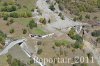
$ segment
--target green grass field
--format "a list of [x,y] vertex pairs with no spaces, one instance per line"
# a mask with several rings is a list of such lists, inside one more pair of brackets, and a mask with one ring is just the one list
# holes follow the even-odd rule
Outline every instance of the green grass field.
[[32,18],[14,18],[14,21],[22,24],[27,26],[31,19],[32,21]]
[[34,28],[33,30],[33,34],[44,35],[47,33],[40,28]]

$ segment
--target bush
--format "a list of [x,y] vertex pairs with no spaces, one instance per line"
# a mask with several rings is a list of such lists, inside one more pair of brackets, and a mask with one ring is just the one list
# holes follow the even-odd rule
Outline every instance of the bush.
[[77,17],[75,17],[74,16],[73,21],[76,21],[77,19]]
[[100,43],[100,37],[95,40],[99,43]]
[[37,23],[34,23],[36,22],[32,19],[29,23],[29,24],[30,29],[34,29],[32,28],[37,27]]
[[61,14],[63,13],[59,13],[58,17],[59,15],[63,21],[64,20],[64,16]]
[[14,19],[10,19],[9,24],[10,24],[14,23]]
[[16,6],[12,5],[14,6],[11,6],[11,11],[16,11]]
[[3,20],[8,20],[8,16],[6,14],[4,17],[3,15]]
[[56,40],[55,43],[56,46],[59,47],[63,45],[64,46],[68,44],[68,41],[66,40]]
[[81,14],[79,17],[80,22],[83,18],[83,16]]
[[83,38],[79,35],[77,34],[73,36],[72,39],[76,40],[80,42],[83,42]]
[[17,18],[18,18],[18,13],[14,12],[12,12],[11,14],[10,12],[10,17]]
[[87,14],[85,17],[85,18],[90,19],[90,15]]
[[27,16],[28,17],[32,17],[32,13],[30,12],[26,12]]
[[3,6],[8,6],[8,3],[7,2],[3,2]]
[[91,60],[92,58],[92,53],[87,53],[88,58]]
[[59,8],[61,11],[64,10],[62,5],[59,4],[59,6],[58,4]]
[[7,37],[6,34],[4,34],[1,30],[0,33],[0,42],[3,46],[4,45],[6,37]]
[[39,22],[43,24],[46,24],[46,19],[44,18],[40,18]]
[[32,58],[30,61],[30,64],[33,64],[34,62],[34,60]]
[[10,29],[10,32],[11,34],[14,33],[14,29]]
[[27,32],[27,30],[25,29],[23,29],[23,34],[26,34]]
[[77,49],[80,48],[80,49],[83,48],[83,44],[82,43],[84,42],[81,42],[77,40],[76,40],[75,44],[72,46]]
[[76,32],[74,28],[71,28],[71,29],[68,34],[72,39],[75,34],[76,36]]
[[38,49],[37,54],[40,54],[44,51],[42,49]]
[[17,7],[16,9],[16,6],[12,5],[13,6],[6,6],[1,8],[1,11],[8,12],[16,11]]
[[100,7],[100,0],[97,0],[97,5],[99,9]]
[[90,34],[95,37],[99,37],[100,35],[100,30],[96,30]]
[[39,41],[38,40],[37,45],[41,45],[42,43],[43,42]]
[[7,55],[7,60],[8,64],[11,64],[12,60],[12,56],[11,55]]
[[71,66],[89,66],[85,63],[76,63]]
[[5,43],[5,39],[4,38],[0,36],[0,42],[3,46]]
[[55,8],[53,4],[51,6],[50,4],[49,10],[50,8],[53,12],[55,9]]
[[27,66],[25,64],[20,61],[16,59],[14,59],[10,65],[11,66]]

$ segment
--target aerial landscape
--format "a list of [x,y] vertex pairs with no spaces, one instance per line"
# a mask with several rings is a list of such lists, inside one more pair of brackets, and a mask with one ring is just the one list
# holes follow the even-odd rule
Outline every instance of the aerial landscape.
[[0,0],[0,66],[100,66],[100,0]]

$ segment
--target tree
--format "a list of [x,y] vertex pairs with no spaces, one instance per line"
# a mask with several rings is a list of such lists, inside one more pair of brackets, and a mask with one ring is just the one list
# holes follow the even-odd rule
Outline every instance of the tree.
[[37,27],[37,23],[34,23],[36,22],[32,19],[29,23],[29,28],[32,29],[35,27]]

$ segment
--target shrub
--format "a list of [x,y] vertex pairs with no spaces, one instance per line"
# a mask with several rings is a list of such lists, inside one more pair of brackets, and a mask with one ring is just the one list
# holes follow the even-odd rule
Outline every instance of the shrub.
[[90,15],[87,14],[85,17],[85,18],[90,19]]
[[80,22],[81,21],[83,17],[82,16],[81,14],[79,17]]
[[11,66],[27,66],[25,64],[20,61],[16,59],[14,59],[10,65]]
[[34,29],[32,28],[37,27],[37,23],[34,23],[36,22],[32,19],[29,23],[29,24],[30,29]]
[[28,17],[32,17],[32,13],[30,12],[26,12],[27,16]]
[[14,33],[14,29],[10,29],[10,32],[11,34]]
[[5,40],[7,36],[6,37],[6,33],[5,35],[1,30],[0,32],[0,42],[3,46],[4,45]]
[[87,53],[88,58],[91,60],[92,58],[92,53]]
[[100,43],[100,37],[95,40],[99,43]]
[[73,37],[76,33],[76,32],[74,28],[71,28],[71,29],[68,34],[72,39]]
[[56,46],[59,47],[63,45],[64,46],[68,44],[68,41],[66,40],[56,40],[55,43]]
[[27,32],[27,30],[25,29],[23,29],[23,34],[26,34]]
[[41,45],[42,43],[43,42],[39,41],[38,40],[37,45]]
[[64,10],[62,5],[59,4],[59,6],[58,4],[59,8],[61,11]]
[[4,17],[3,15],[3,20],[8,20],[8,16],[6,14]]
[[16,6],[12,5],[14,6],[11,6],[11,11],[16,11]]
[[12,56],[11,55],[7,55],[7,60],[8,64],[11,64],[12,60]]
[[10,12],[10,17],[17,18],[18,18],[18,13],[14,12],[12,12],[11,14]]
[[14,19],[10,19],[9,24],[10,24],[14,23]]
[[49,10],[50,8],[53,12],[55,9],[55,8],[53,4],[51,6],[50,4]]
[[83,38],[79,35],[77,34],[73,36],[72,39],[76,40],[80,42],[83,42]]
[[63,13],[59,13],[58,17],[59,15],[63,21],[64,20],[64,16],[61,14]]
[[1,8],[1,11],[9,12],[16,11],[17,7],[16,9],[16,6],[12,5],[13,6],[6,6]]
[[33,64],[34,62],[34,60],[32,58],[30,61],[30,64]]
[[42,49],[38,49],[37,54],[40,54],[44,51]]
[[44,18],[40,18],[39,22],[43,24],[46,24],[46,19]]
[[83,44],[81,43],[84,43],[77,40],[76,41],[73,46],[73,47],[77,49],[80,48],[80,49],[83,48]]
[[77,17],[75,17],[74,16],[73,21],[76,21],[77,19]]
[[5,40],[1,35],[0,37],[0,42],[3,46],[5,42],[4,40]]
[[3,6],[8,6],[8,3],[7,2],[3,2]]
[[100,30],[96,30],[90,34],[93,36],[96,37],[100,36]]
[[97,5],[99,9],[100,7],[100,0],[97,0]]

